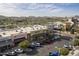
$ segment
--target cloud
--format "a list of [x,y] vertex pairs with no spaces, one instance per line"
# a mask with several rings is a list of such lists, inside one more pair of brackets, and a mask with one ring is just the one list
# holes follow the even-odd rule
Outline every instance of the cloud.
[[0,14],[5,15],[9,16],[8,15],[16,14],[18,10],[17,11],[17,6],[13,4],[0,4]]
[[[46,3],[6,3],[8,4],[4,3],[1,3],[0,6],[0,13],[1,15],[12,16],[32,16],[30,15],[34,16],[32,15],[36,16],[39,15],[43,15],[55,13],[63,11],[64,10],[56,5],[58,4]],[[66,4],[62,4],[60,5],[64,5]]]
[[51,4],[47,3],[38,3],[34,4],[36,3],[33,3],[29,4],[21,4],[19,5],[21,9],[26,10],[36,10],[41,11],[50,10],[54,10],[59,8],[53,4],[49,3]]

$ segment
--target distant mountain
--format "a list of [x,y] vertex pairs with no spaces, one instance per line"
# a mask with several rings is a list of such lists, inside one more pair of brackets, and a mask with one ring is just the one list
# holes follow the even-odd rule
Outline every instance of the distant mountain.
[[7,17],[10,18],[12,20],[22,20],[27,18],[25,17]]
[[[27,16],[22,17],[18,17],[12,16],[11,17],[0,15],[0,21],[2,19],[6,19],[7,18],[13,20],[27,20],[25,19],[32,20],[37,20],[42,19],[40,20],[50,19],[48,20],[53,19],[62,19],[71,18],[73,17],[58,17],[54,16],[50,17],[46,16],[42,17],[41,16],[37,17],[33,16],[25,17]],[[77,14],[76,16],[72,16],[75,17],[79,18],[79,16]]]
[[0,15],[0,20],[3,19],[8,18],[5,16]]

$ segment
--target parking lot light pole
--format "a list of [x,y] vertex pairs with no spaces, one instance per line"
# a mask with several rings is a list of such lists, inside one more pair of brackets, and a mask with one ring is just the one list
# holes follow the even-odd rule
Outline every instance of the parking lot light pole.
[[[8,50],[8,45],[6,46],[7,48]],[[8,43],[7,39],[6,42],[7,43]]]

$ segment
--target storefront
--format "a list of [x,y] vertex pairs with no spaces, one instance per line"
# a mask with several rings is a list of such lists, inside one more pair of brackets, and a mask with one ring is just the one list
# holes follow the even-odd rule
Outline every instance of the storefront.
[[24,40],[27,39],[27,34],[25,33],[18,33],[20,34],[15,34],[11,36],[11,38],[14,44],[15,44]]

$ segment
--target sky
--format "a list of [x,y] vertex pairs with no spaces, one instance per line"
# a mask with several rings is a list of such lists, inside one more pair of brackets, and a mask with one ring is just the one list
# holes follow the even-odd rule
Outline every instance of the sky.
[[79,3],[0,3],[0,15],[9,16],[70,16],[79,15]]

